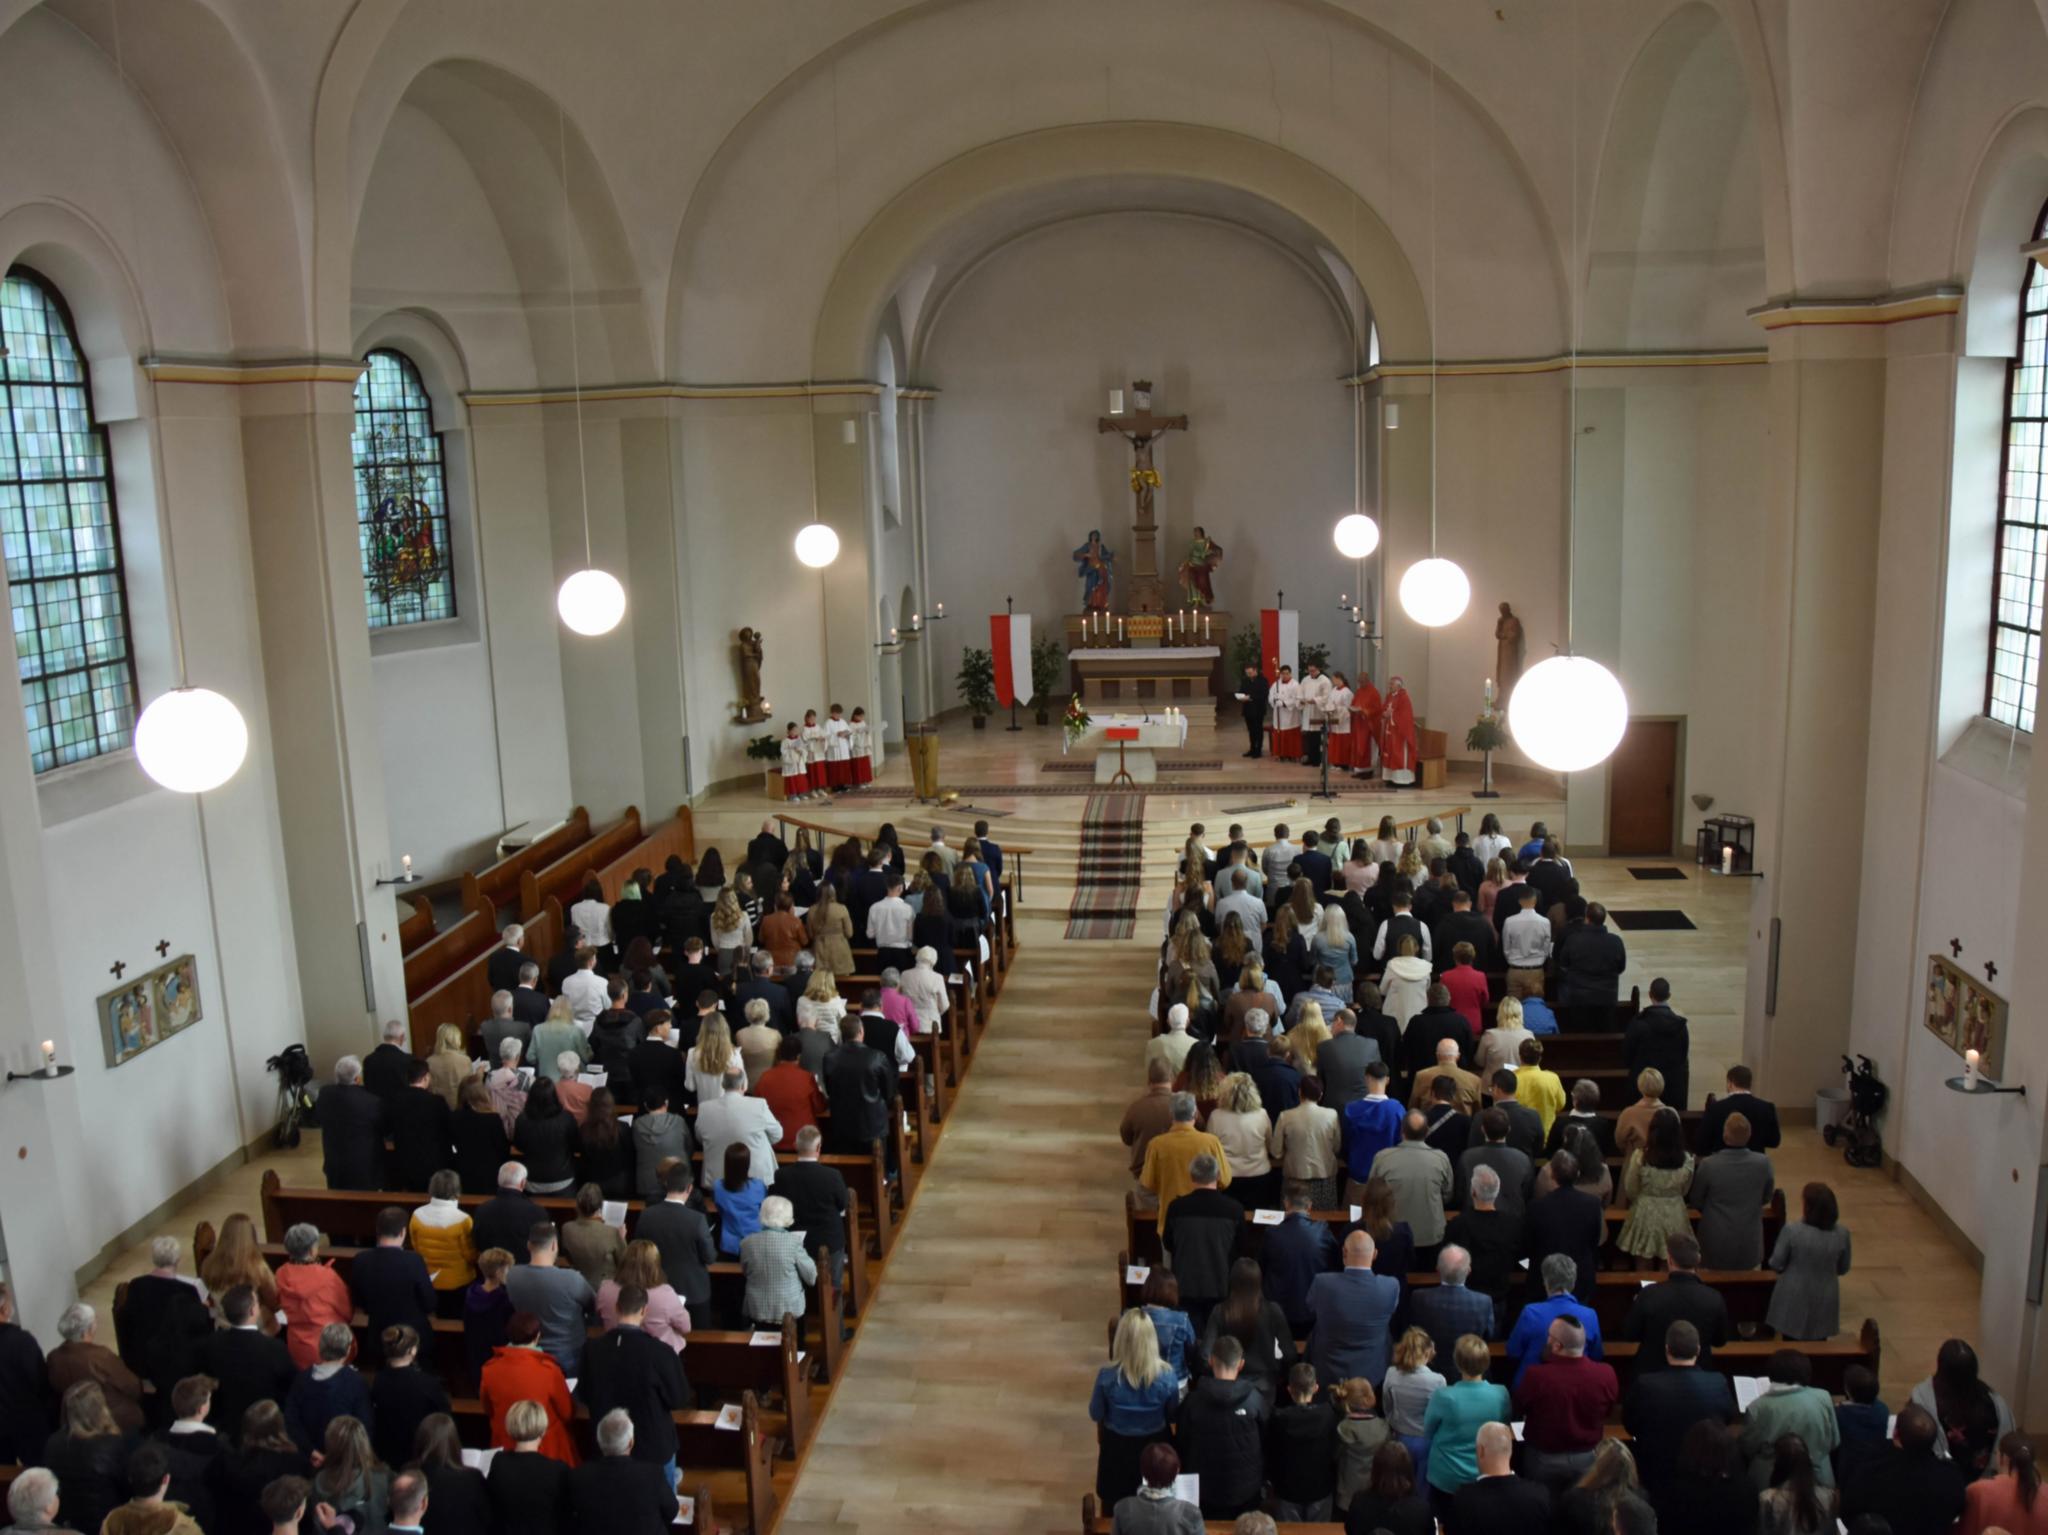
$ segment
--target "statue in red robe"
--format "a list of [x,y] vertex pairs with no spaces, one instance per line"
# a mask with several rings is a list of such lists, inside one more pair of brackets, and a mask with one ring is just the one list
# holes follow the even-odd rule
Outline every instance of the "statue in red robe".
[[1351,707],[1354,718],[1354,737],[1357,759],[1351,766],[1355,776],[1367,776],[1372,770],[1372,753],[1380,744],[1384,708],[1381,695],[1369,676],[1361,674],[1355,687]]
[[1391,678],[1383,716],[1381,743],[1382,778],[1390,784],[1407,785],[1415,782],[1418,757],[1418,743],[1412,700],[1401,677]]

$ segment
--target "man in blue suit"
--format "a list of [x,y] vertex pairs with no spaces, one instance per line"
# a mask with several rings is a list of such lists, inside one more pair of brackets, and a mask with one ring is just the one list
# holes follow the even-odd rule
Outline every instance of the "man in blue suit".
[[1286,1195],[1284,1220],[1268,1231],[1261,1253],[1264,1293],[1278,1307],[1297,1336],[1311,1328],[1314,1318],[1308,1304],[1308,1292],[1317,1279],[1340,1268],[1338,1244],[1328,1223],[1312,1219],[1308,1213],[1312,1207],[1308,1192],[1300,1191]]
[[1436,1358],[1453,1359],[1457,1338],[1468,1333],[1487,1340],[1493,1336],[1494,1314],[1490,1296],[1467,1287],[1471,1266],[1471,1255],[1459,1245],[1443,1246],[1437,1260],[1438,1285],[1416,1287],[1410,1302],[1410,1322],[1428,1333],[1436,1347]]
[[1306,1304],[1314,1323],[1307,1356],[1324,1386],[1352,1377],[1364,1378],[1378,1389],[1390,1362],[1392,1322],[1402,1297],[1402,1281],[1372,1272],[1375,1244],[1369,1234],[1359,1229],[1346,1238],[1342,1252],[1344,1267],[1340,1273],[1322,1275],[1311,1282]]
[[1526,1368],[1545,1357],[1550,1323],[1559,1316],[1570,1316],[1578,1320],[1586,1333],[1586,1357],[1597,1360],[1605,1358],[1597,1314],[1590,1307],[1578,1302],[1572,1291],[1578,1277],[1578,1264],[1568,1254],[1553,1252],[1542,1260],[1539,1272],[1547,1297],[1524,1308],[1504,1347],[1507,1356],[1515,1365],[1514,1384],[1518,1387]]

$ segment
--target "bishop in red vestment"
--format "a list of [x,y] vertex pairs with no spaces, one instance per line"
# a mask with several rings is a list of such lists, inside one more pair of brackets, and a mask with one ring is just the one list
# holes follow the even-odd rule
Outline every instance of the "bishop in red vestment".
[[1410,785],[1416,781],[1418,747],[1412,700],[1401,677],[1391,678],[1383,717],[1381,743],[1382,778],[1387,782],[1396,785]]

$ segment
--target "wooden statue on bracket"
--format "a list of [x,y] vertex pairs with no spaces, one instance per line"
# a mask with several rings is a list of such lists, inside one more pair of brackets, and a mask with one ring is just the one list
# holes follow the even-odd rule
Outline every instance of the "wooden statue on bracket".
[[1498,604],[1499,616],[1496,625],[1497,653],[1495,679],[1498,696],[1505,698],[1511,696],[1523,666],[1524,629],[1521,619],[1514,613],[1509,602],[1503,601]]
[[763,644],[760,632],[750,627],[743,627],[738,632],[736,647],[740,695],[740,723],[751,724],[761,723],[769,717],[761,691],[761,670],[763,655]]

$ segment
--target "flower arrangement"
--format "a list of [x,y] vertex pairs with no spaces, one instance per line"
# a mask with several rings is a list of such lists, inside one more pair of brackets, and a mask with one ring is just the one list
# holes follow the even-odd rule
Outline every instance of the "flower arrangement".
[[1071,747],[1090,726],[1092,717],[1081,705],[1077,695],[1072,695],[1069,706],[1060,718],[1067,745]]

